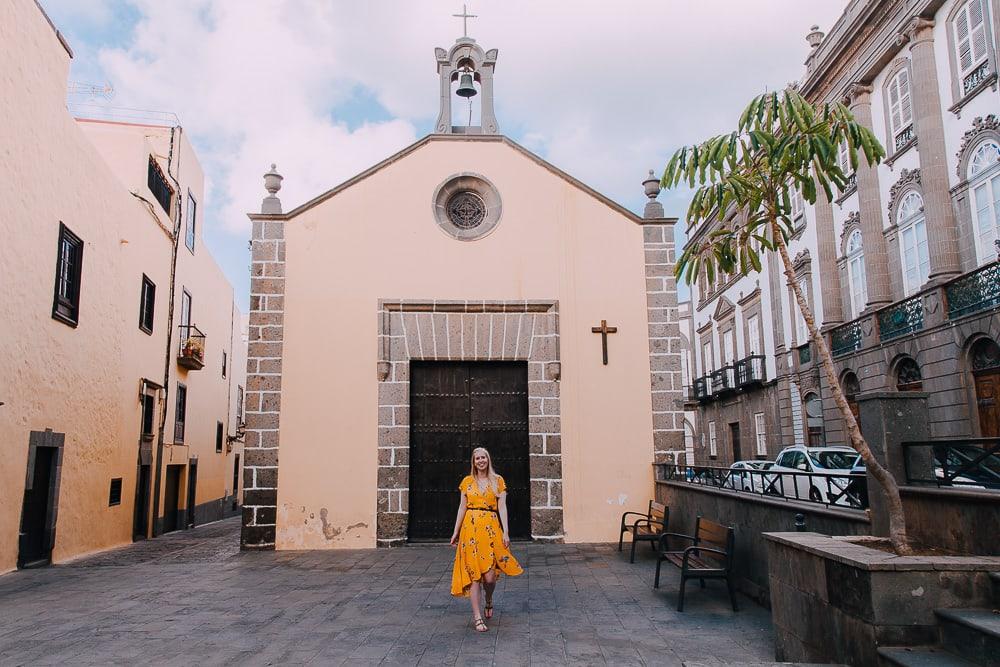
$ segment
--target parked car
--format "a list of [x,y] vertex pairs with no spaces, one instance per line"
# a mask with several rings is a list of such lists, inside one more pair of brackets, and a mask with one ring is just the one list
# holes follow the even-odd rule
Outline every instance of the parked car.
[[[849,494],[850,476],[860,457],[856,451],[849,447],[842,446],[820,447],[793,446],[781,450],[769,472],[776,473],[772,486],[786,497],[847,506],[858,505]],[[843,473],[842,477],[829,475],[829,473]]]
[[[933,447],[935,476],[940,484],[945,480],[945,468],[943,464],[947,463],[950,478],[949,485],[967,488],[990,489],[1000,489],[1000,457],[994,454],[984,454],[983,448],[972,444],[950,444]],[[955,475],[956,470],[962,470],[962,475]]]
[[774,465],[772,461],[750,460],[734,462],[730,467],[731,472],[728,486],[736,490],[762,493],[767,485],[764,475],[747,472],[751,470],[764,471],[769,469]]

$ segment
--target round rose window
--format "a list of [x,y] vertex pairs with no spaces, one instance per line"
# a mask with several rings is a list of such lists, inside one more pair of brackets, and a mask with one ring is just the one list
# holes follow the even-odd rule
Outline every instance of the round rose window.
[[474,229],[482,223],[486,215],[486,207],[482,198],[474,192],[468,191],[455,193],[447,202],[447,213],[450,220],[455,226],[461,229]]

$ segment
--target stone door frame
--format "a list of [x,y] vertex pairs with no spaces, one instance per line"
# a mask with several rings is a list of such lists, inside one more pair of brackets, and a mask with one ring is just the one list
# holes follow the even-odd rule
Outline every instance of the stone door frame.
[[409,361],[528,361],[529,464],[531,495],[531,531],[534,541],[562,541],[564,536],[562,495],[559,322],[558,301],[530,301],[401,300],[379,300],[378,305],[378,451],[377,544],[381,547],[406,543],[409,512]]

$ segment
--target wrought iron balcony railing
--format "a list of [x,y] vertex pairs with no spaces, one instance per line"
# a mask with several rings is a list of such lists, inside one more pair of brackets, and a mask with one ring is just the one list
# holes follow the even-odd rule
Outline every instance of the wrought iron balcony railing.
[[859,320],[855,320],[839,327],[831,331],[831,352],[833,356],[839,356],[860,350],[862,345],[862,337],[861,324]]
[[736,390],[734,367],[729,365],[711,373],[711,383],[713,395],[718,395]]
[[988,78],[990,74],[989,67],[989,62],[987,59],[978,67],[963,79],[963,95],[967,94],[974,90]]
[[993,263],[974,272],[961,277],[948,284],[945,289],[948,308],[948,316],[950,320],[997,306],[1000,302],[1000,263]]
[[206,336],[195,325],[179,325],[178,365],[191,370],[198,370],[204,367],[205,347]]
[[736,362],[735,366],[736,384],[742,389],[746,388],[755,384],[759,384],[766,381],[766,370],[765,357],[762,355],[751,355]]
[[887,341],[921,330],[924,324],[923,301],[923,295],[919,294],[908,299],[896,303],[878,312],[879,341]]
[[698,378],[693,381],[692,390],[693,396],[695,400],[702,401],[708,400],[711,396],[710,381],[708,376]]
[[914,138],[914,132],[913,125],[911,124],[897,134],[894,139],[894,149],[897,151],[911,142]]

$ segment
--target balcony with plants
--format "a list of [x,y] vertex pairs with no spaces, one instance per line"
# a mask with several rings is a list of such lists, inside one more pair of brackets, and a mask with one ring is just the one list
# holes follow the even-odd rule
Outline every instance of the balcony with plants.
[[180,325],[179,330],[178,365],[189,370],[199,370],[204,367],[205,357],[205,347],[206,335],[193,325]]

